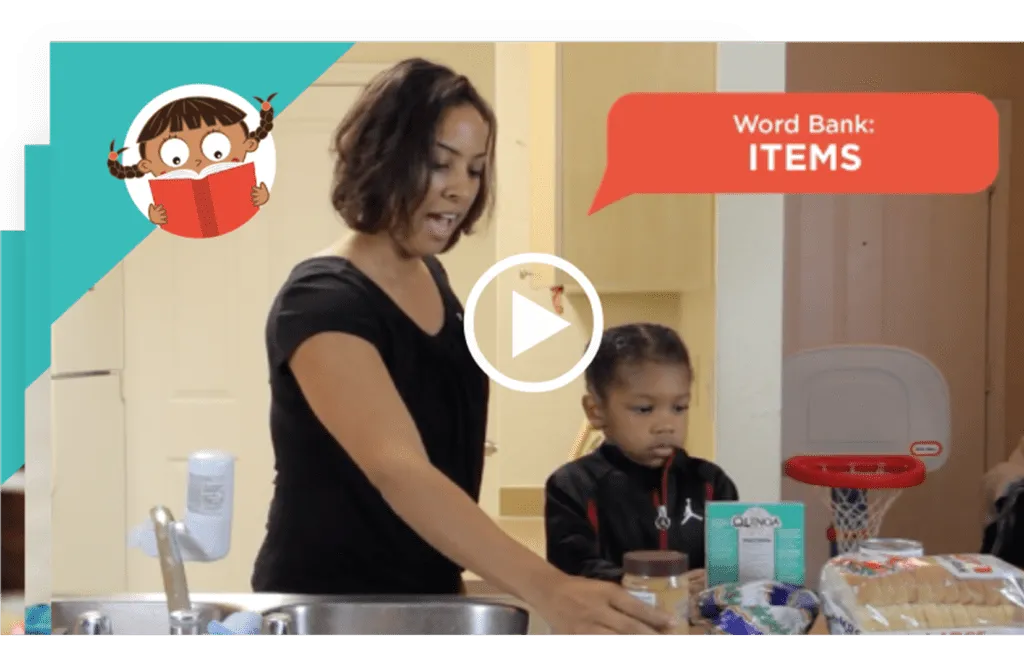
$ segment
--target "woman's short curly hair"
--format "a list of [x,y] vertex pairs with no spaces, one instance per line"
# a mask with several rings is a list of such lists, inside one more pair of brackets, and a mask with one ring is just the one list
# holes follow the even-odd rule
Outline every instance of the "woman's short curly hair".
[[487,145],[487,161],[482,171],[478,195],[449,242],[450,249],[463,234],[471,234],[474,224],[492,207],[494,194],[494,153],[496,122],[494,112],[468,79],[446,67],[423,59],[406,60],[379,74],[369,83],[341,122],[336,132],[334,145],[336,156],[332,194],[332,204],[350,228],[367,234],[386,230],[403,234],[428,190],[437,128],[445,112],[454,107],[470,105],[480,113],[490,129]]

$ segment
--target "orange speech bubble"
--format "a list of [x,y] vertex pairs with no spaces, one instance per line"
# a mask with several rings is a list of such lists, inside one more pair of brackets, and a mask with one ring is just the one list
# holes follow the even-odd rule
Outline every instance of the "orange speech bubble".
[[634,194],[736,193],[945,194],[976,193],[989,187],[998,173],[999,118],[989,99],[970,93],[635,93],[617,99],[608,114],[607,167],[589,214]]

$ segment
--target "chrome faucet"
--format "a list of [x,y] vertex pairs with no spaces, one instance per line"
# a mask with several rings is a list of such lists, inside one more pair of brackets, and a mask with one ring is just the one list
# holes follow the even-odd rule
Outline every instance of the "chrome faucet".
[[263,617],[260,634],[264,635],[286,635],[293,634],[293,619],[291,615],[287,613],[277,612],[279,613],[270,613]]
[[192,609],[183,560],[177,539],[178,526],[169,509],[164,506],[156,506],[150,510],[166,597],[169,611],[188,611]]
[[200,616],[198,612],[194,610],[172,610],[169,615],[170,621],[170,626],[169,630],[171,635],[198,635],[201,633],[200,622]]
[[112,635],[112,630],[111,622],[108,617],[97,611],[88,611],[78,615],[69,634],[78,635]]

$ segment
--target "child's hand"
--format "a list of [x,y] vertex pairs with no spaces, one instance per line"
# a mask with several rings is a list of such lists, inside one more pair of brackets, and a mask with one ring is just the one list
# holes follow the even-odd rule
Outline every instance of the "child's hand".
[[149,220],[153,223],[161,226],[167,224],[167,213],[165,207],[162,205],[149,204],[148,214]]
[[261,207],[269,201],[269,189],[264,182],[253,188],[251,194],[251,200],[253,205],[257,207]]

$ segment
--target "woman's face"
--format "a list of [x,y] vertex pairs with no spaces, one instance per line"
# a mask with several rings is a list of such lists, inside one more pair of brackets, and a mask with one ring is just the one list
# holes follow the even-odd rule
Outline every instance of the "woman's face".
[[490,129],[481,114],[470,104],[449,109],[439,122],[430,168],[430,175],[426,196],[413,216],[407,237],[401,241],[405,251],[412,256],[435,255],[445,250],[453,233],[459,228],[480,191],[482,173],[487,162],[487,151]]

